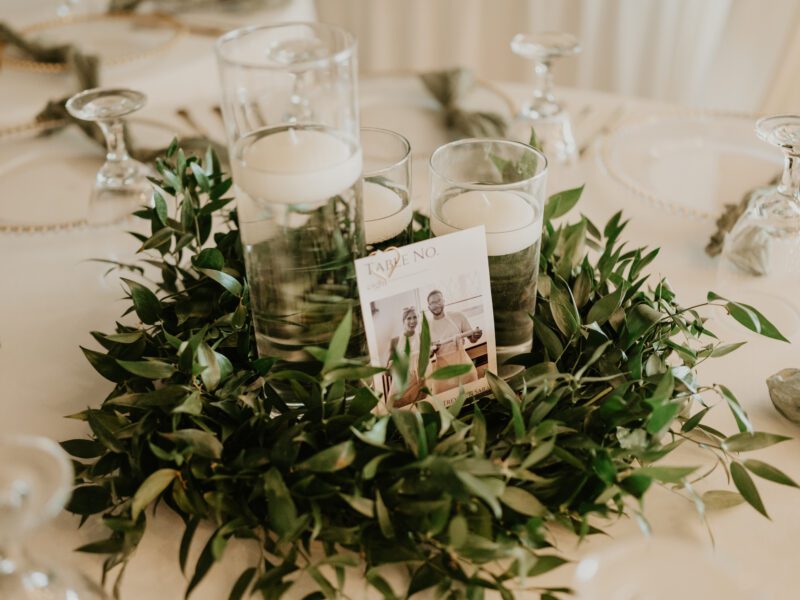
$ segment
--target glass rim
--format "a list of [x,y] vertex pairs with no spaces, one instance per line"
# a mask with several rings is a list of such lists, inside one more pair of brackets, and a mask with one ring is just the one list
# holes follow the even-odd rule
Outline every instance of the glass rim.
[[[229,31],[218,38],[214,44],[215,53],[219,62],[227,65],[248,68],[268,70],[278,72],[289,72],[297,70],[308,70],[314,67],[336,62],[343,62],[357,53],[357,38],[349,31],[336,25],[312,21],[288,21],[283,23],[254,25],[242,27]],[[228,44],[257,32],[285,29],[298,26],[304,26],[313,29],[327,30],[342,35],[346,43],[345,47],[324,57],[311,60],[283,65],[274,65],[248,60],[239,60],[227,56],[224,48]]]
[[73,468],[71,460],[61,446],[48,437],[28,434],[8,434],[0,436],[0,445],[16,446],[30,450],[40,451],[51,459],[58,470],[58,479],[55,483],[55,488],[43,504],[41,512],[33,516],[31,530],[58,515],[66,505],[72,493],[73,475]]
[[[537,181],[546,177],[549,166],[549,162],[546,156],[539,150],[523,142],[498,138],[466,138],[446,143],[438,147],[432,154],[428,162],[431,172],[439,178],[455,187],[467,190],[513,190],[518,188],[523,184]],[[445,151],[458,146],[479,144],[478,143],[486,144],[491,143],[518,147],[526,151],[533,152],[541,162],[537,162],[537,172],[530,177],[513,182],[505,183],[485,183],[463,182],[453,179],[441,173],[434,165],[435,159]]]
[[[376,127],[360,127],[358,131],[365,132],[363,131],[374,133],[385,134],[397,140],[402,144],[403,149],[403,155],[398,159],[384,167],[364,171],[362,177],[365,179],[369,177],[374,177],[409,162],[411,154],[411,146],[409,140],[404,136],[398,132],[384,128]],[[359,140],[362,152],[364,154],[364,144]]]

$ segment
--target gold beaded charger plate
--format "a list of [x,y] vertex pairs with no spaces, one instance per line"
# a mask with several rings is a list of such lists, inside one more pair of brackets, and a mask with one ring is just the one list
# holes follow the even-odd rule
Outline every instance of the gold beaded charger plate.
[[601,142],[600,155],[603,166],[611,178],[638,197],[672,213],[699,220],[716,220],[726,204],[738,202],[745,192],[769,182],[781,168],[782,160],[778,149],[758,139],[754,127],[756,115],[701,111],[665,114],[624,121]]
[[[62,231],[83,227],[96,174],[103,162],[104,150],[73,127],[40,135],[59,124],[52,122],[26,128],[9,128],[0,132],[0,178],[3,182],[4,192],[0,196],[0,233],[22,234]],[[166,147],[174,136],[184,133],[173,126],[156,120],[134,117],[129,119],[132,141],[145,147]]]
[[[169,49],[187,32],[185,26],[167,15],[126,13],[112,14],[101,13],[62,17],[33,24],[21,29],[21,33],[38,42],[46,44],[73,44],[85,54],[100,56],[102,66],[113,66],[157,56]],[[65,72],[69,68],[66,64],[34,61],[23,56],[15,49],[6,49],[0,45],[0,63],[3,68],[49,73]]]

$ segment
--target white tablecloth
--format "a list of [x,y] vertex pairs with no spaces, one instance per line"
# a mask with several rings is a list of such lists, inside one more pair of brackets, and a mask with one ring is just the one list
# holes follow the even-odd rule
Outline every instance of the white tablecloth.
[[[85,435],[84,423],[62,417],[99,403],[111,387],[87,363],[77,346],[95,347],[89,331],[110,331],[124,309],[123,292],[116,274],[104,275],[108,267],[90,258],[129,259],[138,244],[118,227],[33,235],[0,235],[0,433],[21,432],[39,434],[58,440]],[[666,274],[685,305],[702,301],[714,281],[715,263],[702,252],[713,223],[681,217],[650,205],[611,180],[601,166],[596,148],[572,169],[552,168],[549,190],[586,182],[587,187],[578,209],[599,225],[620,208],[631,221],[624,237],[633,245],[661,246],[662,252],[652,266],[653,275]],[[767,520],[745,505],[710,515],[718,557],[757,598],[789,599],[797,597],[794,578],[800,523],[795,511],[800,499],[796,490],[760,481],[759,486],[772,520]],[[142,115],[174,122],[173,110],[186,105],[201,113],[217,101],[217,77],[209,39],[189,37],[159,60],[104,71],[103,82],[145,89],[151,100]],[[704,364],[700,375],[707,382],[723,382],[735,391],[759,430],[797,436],[798,429],[777,414],[770,403],[764,378],[783,367],[800,366],[800,348],[750,336],[741,329],[721,327],[734,340],[748,339],[749,343],[733,355]],[[181,597],[187,581],[178,569],[177,555],[182,528],[178,519],[163,507],[151,524],[129,568],[122,589],[122,599]],[[0,71],[0,126],[27,118],[48,99],[65,91],[63,77],[43,83],[42,76]],[[574,115],[581,115],[576,127],[579,144],[596,132],[619,106],[625,106],[627,118],[677,109],[639,100],[574,90],[562,91]],[[690,503],[662,489],[648,494],[644,511],[657,535],[676,535],[707,548],[710,540]],[[100,576],[100,558],[69,553],[70,549],[101,537],[102,529],[90,523],[78,531],[76,518],[64,513],[36,536],[35,549],[76,564],[93,576]],[[247,545],[231,544],[224,559],[192,596],[197,599],[225,597],[249,554]],[[563,538],[561,550],[573,559],[641,535],[636,523],[624,519],[610,527],[611,537],[596,537],[577,547],[570,538]],[[799,443],[794,440],[751,455],[773,464],[800,481]],[[423,151],[414,163],[414,202],[418,207],[427,204],[427,174]],[[400,79],[363,80],[360,93],[372,102]],[[406,133],[418,147],[436,143],[437,132],[420,126]],[[572,567],[567,566],[542,577],[542,584],[564,585],[570,582]],[[712,410],[710,423],[733,433],[734,425],[725,408]],[[708,457],[681,450],[670,462],[698,465]],[[62,134],[65,154],[83,143],[75,132]],[[356,575],[349,586],[352,598],[363,597],[364,583]],[[501,86],[518,102],[526,96],[525,86]],[[727,486],[718,472],[703,483],[701,489]],[[296,17],[311,9],[308,4],[296,3],[284,9]],[[197,535],[189,565],[202,548],[203,536]],[[388,119],[404,110],[399,106],[396,113],[372,114],[373,121]],[[59,190],[53,189],[53,201],[68,201]],[[25,14],[22,3],[15,4],[19,14]],[[398,123],[383,122],[390,129]]]

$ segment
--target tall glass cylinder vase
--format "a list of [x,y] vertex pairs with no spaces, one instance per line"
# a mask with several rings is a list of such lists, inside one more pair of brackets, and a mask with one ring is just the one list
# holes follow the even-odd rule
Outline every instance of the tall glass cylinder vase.
[[[272,26],[250,27],[230,32],[218,40],[216,48],[222,86],[223,114],[227,133],[241,235],[244,250],[259,354],[294,361],[308,360],[304,346],[326,346],[338,324],[357,299],[353,260],[364,253],[361,189],[362,163],[358,118],[356,44],[354,37],[338,27],[317,23],[291,23]],[[354,335],[354,349],[360,336]]]
[[503,140],[481,139],[467,139],[453,142],[438,148],[431,157],[431,202],[430,221],[432,233],[437,236],[472,227],[483,225],[486,231],[491,290],[494,315],[498,364],[513,355],[529,351],[532,346],[533,323],[530,316],[535,306],[547,168],[545,155],[526,144]]

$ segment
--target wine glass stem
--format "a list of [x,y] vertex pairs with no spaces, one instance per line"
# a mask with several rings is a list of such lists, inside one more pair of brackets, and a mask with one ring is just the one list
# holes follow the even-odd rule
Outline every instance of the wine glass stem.
[[799,193],[800,195],[800,155],[790,152],[785,152],[784,159],[784,169],[781,180],[778,186],[778,191],[783,195],[793,198],[795,202],[800,202]]
[[553,102],[554,98],[552,91],[553,85],[553,77],[549,59],[535,62],[534,71],[534,97],[543,99],[548,102]]
[[102,131],[106,141],[107,147],[106,162],[119,162],[127,160],[130,158],[126,147],[123,122],[120,118],[107,121],[99,121],[98,124]]

